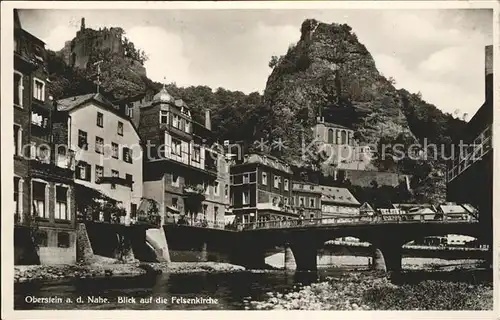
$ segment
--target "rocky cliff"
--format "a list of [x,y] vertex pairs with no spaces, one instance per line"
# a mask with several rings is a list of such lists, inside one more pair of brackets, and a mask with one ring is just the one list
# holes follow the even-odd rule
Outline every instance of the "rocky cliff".
[[[291,45],[287,53],[280,57],[273,57],[269,65],[273,70],[268,79],[263,99],[264,103],[263,107],[269,115],[269,119],[263,119],[257,124],[258,130],[265,138],[285,140],[290,149],[281,155],[293,159],[297,159],[301,144],[301,128],[311,126],[318,115],[324,116],[325,120],[353,128],[356,132],[355,138],[362,144],[389,144],[402,143],[406,145],[421,142],[426,138],[428,142],[449,144],[462,127],[463,123],[422,100],[419,94],[412,94],[403,89],[398,90],[394,87],[395,79],[384,77],[377,69],[374,59],[349,26],[344,24],[326,24],[313,19],[304,20],[301,29],[301,37],[295,45]],[[443,177],[444,169],[444,161],[429,159],[423,159],[416,161],[401,160],[396,162],[392,157],[376,163],[379,170],[390,171],[400,171],[417,175],[414,188],[424,188],[429,195],[434,192],[436,197],[440,200],[444,199]],[[429,183],[438,186],[438,190],[429,190]],[[312,139],[310,132],[306,131],[306,139]],[[421,185],[425,180],[426,186]]]

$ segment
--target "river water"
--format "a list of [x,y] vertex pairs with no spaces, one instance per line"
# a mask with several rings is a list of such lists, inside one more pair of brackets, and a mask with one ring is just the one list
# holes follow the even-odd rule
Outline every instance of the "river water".
[[[71,310],[78,309],[87,310],[91,309],[104,310],[125,309],[166,310],[170,309],[187,310],[241,310],[248,306],[248,301],[260,301],[265,300],[267,292],[271,291],[285,293],[296,289],[300,286],[323,280],[327,277],[337,277],[347,272],[366,272],[363,268],[356,270],[352,266],[341,268],[324,268],[316,272],[290,272],[280,271],[223,273],[173,274],[147,275],[131,278],[110,277],[106,278],[93,278],[65,280],[54,280],[28,283],[19,283],[15,285],[14,308],[18,310],[43,309],[53,310],[64,309]],[[447,274],[438,274],[431,272],[419,275],[425,279],[441,279]],[[62,298],[63,302],[55,303],[43,303],[40,298],[57,298]],[[464,277],[460,274],[455,273],[449,281],[463,281]],[[194,299],[199,298],[211,298],[211,301],[183,301],[178,298]],[[416,279],[412,274],[401,280],[407,283]],[[477,274],[473,274],[472,278],[477,278]],[[105,297],[109,301],[102,301]],[[34,303],[37,298],[40,302]],[[89,298],[93,299],[92,303]]]

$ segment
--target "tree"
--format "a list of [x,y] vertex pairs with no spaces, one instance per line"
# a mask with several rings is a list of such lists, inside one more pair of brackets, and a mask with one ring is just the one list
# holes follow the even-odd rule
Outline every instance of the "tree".
[[281,62],[284,56],[280,56],[280,57],[273,55],[268,65],[269,65],[270,68],[273,69]]
[[204,191],[204,187],[200,184],[194,186],[188,186],[184,187],[184,201],[185,209],[189,216],[192,223],[195,217],[201,210],[202,203],[205,199]]

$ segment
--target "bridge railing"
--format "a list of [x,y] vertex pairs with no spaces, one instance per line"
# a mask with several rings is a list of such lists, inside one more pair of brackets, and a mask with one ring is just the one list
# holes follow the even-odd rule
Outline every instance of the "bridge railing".
[[205,228],[218,229],[225,229],[226,226],[224,221],[211,220],[205,219],[184,219],[175,217],[171,217],[165,221],[165,224],[190,226],[197,227]]
[[423,213],[407,213],[404,214],[358,215],[338,215],[319,218],[307,219],[300,219],[300,218],[285,220],[277,220],[259,221],[241,224],[236,228],[239,230],[262,229],[274,229],[308,227],[323,225],[367,224],[402,223],[415,223],[444,222],[462,222],[466,221],[473,222],[479,221],[471,215],[465,215],[462,213],[450,213],[446,214],[440,213],[435,214]]

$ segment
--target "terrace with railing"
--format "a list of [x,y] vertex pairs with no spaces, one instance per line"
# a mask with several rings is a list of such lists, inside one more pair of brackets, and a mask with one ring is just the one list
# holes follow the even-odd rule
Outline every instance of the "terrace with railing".
[[447,178],[448,176],[448,183],[454,179],[476,162],[481,160],[487,153],[491,151],[492,147],[492,129],[490,125],[478,135],[471,145],[466,146],[464,150],[459,150],[455,160],[453,159],[449,168]]

